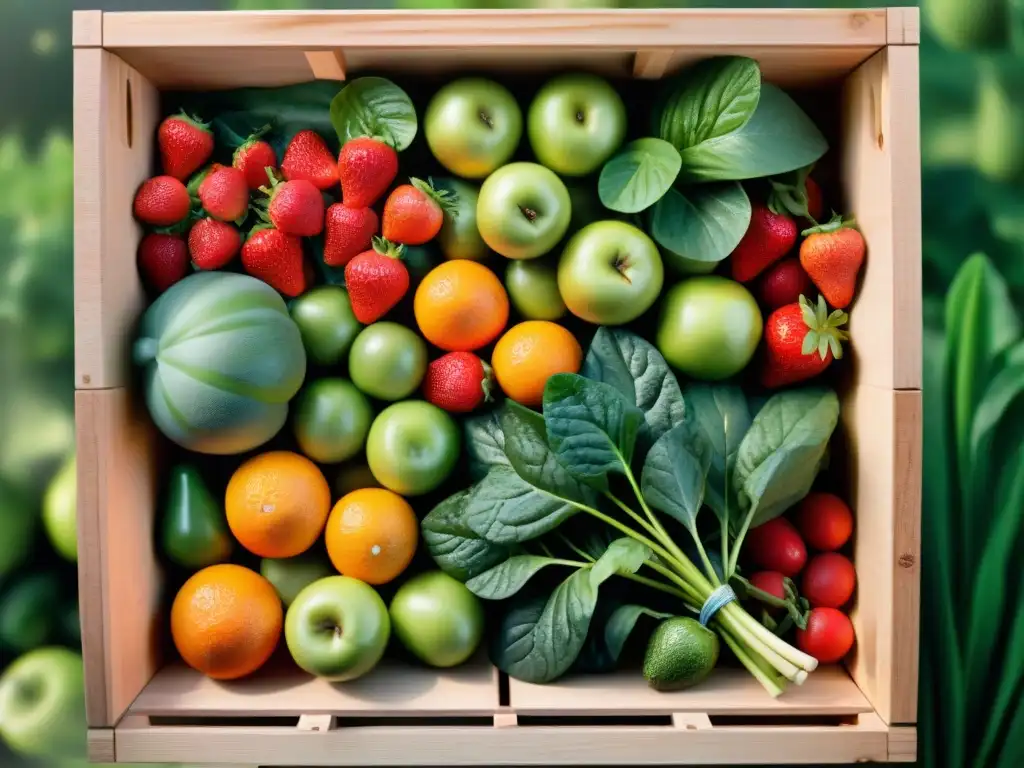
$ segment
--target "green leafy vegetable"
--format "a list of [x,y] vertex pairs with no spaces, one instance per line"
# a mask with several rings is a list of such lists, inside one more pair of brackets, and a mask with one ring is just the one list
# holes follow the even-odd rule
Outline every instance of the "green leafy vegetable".
[[474,487],[467,499],[464,520],[468,527],[479,536],[495,543],[510,544],[528,541],[549,532],[578,511],[572,500],[550,494],[531,485],[517,474],[511,467],[495,466]]
[[603,166],[598,181],[598,194],[603,205],[608,209],[624,213],[637,213],[653,205],[669,190],[679,173],[681,166],[681,158],[675,147],[667,141],[655,138],[640,138],[627,144]]
[[504,436],[501,424],[503,409],[492,409],[485,412],[467,417],[463,424],[464,442],[468,456],[470,475],[474,481],[482,479],[488,472],[492,466],[499,465],[509,466],[509,461],[504,450]]
[[466,581],[466,586],[479,597],[492,600],[501,600],[509,598],[521,590],[534,575],[547,566],[572,564],[570,562],[550,557],[530,555],[517,555]]
[[693,419],[687,419],[661,437],[648,454],[643,469],[641,485],[644,497],[651,506],[667,514],[684,525],[697,538],[697,516],[704,502],[706,480],[712,458],[711,446]]
[[406,92],[389,80],[379,77],[362,77],[348,82],[330,103],[330,118],[339,140],[343,144],[353,138],[370,136],[381,139],[400,152],[408,148],[412,143],[417,133],[418,123],[415,107]]
[[672,257],[699,262],[720,262],[733,252],[750,225],[752,207],[743,186],[736,182],[724,182],[688,187],[684,189],[673,188],[656,203],[652,211],[650,232],[653,238],[667,252],[666,259],[671,263]]
[[651,550],[645,545],[631,538],[625,537],[612,541],[602,555],[598,558],[591,571],[595,586],[601,584],[614,574],[635,574],[651,554]]
[[644,606],[633,604],[626,604],[618,607],[607,621],[604,631],[604,639],[610,655],[613,660],[618,660],[627,640],[632,633],[639,619],[644,616],[660,620],[670,618],[672,614],[652,610]]
[[465,504],[471,491],[465,490],[455,494],[439,504],[421,520],[421,532],[428,551],[439,568],[455,578],[464,581],[482,573],[508,558],[510,551],[508,547],[485,540],[473,532],[464,522]]

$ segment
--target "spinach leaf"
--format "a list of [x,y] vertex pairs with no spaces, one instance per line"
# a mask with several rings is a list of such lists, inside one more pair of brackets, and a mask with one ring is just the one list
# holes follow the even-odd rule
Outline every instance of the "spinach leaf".
[[587,639],[582,650],[576,659],[570,671],[585,674],[607,673],[617,667],[624,648],[641,617],[646,616],[656,619],[670,618],[673,614],[661,612],[636,604],[622,602],[618,600],[610,599],[602,592],[596,611],[592,619]]
[[685,526],[694,537],[698,536],[697,517],[704,500],[706,481],[712,458],[712,450],[709,442],[698,426],[694,417],[690,417],[665,434],[652,448],[644,463],[641,480],[642,494],[649,505],[670,516]]
[[455,578],[463,582],[489,570],[509,557],[510,551],[508,547],[485,540],[473,532],[465,523],[466,503],[471,491],[467,489],[454,494],[433,508],[421,521],[421,532],[428,551],[439,568]]
[[581,374],[589,379],[606,383],[616,388],[642,411],[645,423],[638,439],[638,448],[645,450],[682,419],[685,413],[685,402],[676,378],[663,357],[655,346],[635,333],[621,329],[601,326],[593,338],[582,366]]
[[740,127],[730,132],[688,147],[679,147],[683,163],[679,179],[699,182],[753,179],[782,174],[811,164],[819,160],[828,149],[828,142],[816,125],[788,94],[773,84],[762,82],[760,96],[754,115]]
[[501,424],[503,409],[493,409],[466,418],[463,425],[464,443],[468,457],[470,476],[474,482],[484,478],[492,466],[500,465],[509,466],[509,461],[506,455],[504,444],[505,440]]
[[516,555],[465,582],[467,588],[480,598],[492,600],[501,600],[509,598],[521,590],[534,575],[544,568],[551,565],[565,565],[569,562],[554,558],[534,555]]
[[653,239],[666,251],[665,260],[677,269],[684,269],[686,261],[709,262],[720,262],[732,253],[748,229],[752,210],[750,201],[742,185],[737,182],[724,182],[687,187],[684,191],[674,187],[655,204],[652,212],[650,229]]
[[417,134],[418,122],[415,108],[407,93],[388,79],[377,77],[361,77],[347,83],[333,99],[330,106],[331,121],[342,144],[353,138],[368,136],[382,140],[399,152],[409,148]]
[[756,112],[761,92],[761,74],[756,60],[744,57],[715,57],[704,60],[684,71],[670,82],[660,110],[656,111],[656,133],[681,151],[730,134],[742,128]]
[[474,486],[466,502],[465,522],[468,527],[480,537],[499,544],[511,544],[525,542],[549,532],[578,511],[572,500],[548,493],[531,485],[508,466],[494,466],[482,480]]
[[672,614],[652,610],[646,607],[635,604],[625,604],[618,607],[609,618],[604,629],[604,640],[610,656],[617,661],[629,637],[632,633],[639,619],[643,616],[661,620],[671,618]]
[[634,574],[652,554],[650,548],[634,539],[626,537],[613,540],[591,568],[592,577],[596,586],[604,582],[611,576],[617,574]]
[[639,138],[627,144],[605,163],[598,178],[598,195],[603,205],[611,210],[623,213],[637,213],[653,205],[669,190],[679,173],[681,166],[681,160],[678,150],[669,142],[656,138]]
[[808,493],[818,472],[829,441],[838,421],[839,401],[835,392],[828,388],[809,387],[781,392],[771,397],[753,421],[737,452],[734,485],[737,490],[741,507],[747,514],[750,528],[756,527],[782,514]]
[[624,473],[631,463],[638,434],[643,423],[643,412],[614,387],[573,374],[552,375],[547,381],[543,399],[544,418],[550,447],[558,460],[569,472],[600,490],[608,490],[608,472]]

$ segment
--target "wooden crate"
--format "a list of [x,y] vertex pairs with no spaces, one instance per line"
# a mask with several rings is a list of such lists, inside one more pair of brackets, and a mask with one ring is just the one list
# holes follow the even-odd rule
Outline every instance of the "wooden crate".
[[[677,10],[222,13],[75,13],[76,360],[80,591],[91,758],[102,761],[322,765],[784,764],[914,760],[916,739],[921,425],[921,280],[917,10],[903,8],[870,10]],[[132,398],[127,351],[131,327],[144,305],[133,258],[140,233],[130,214],[134,190],[153,168],[159,89],[289,84],[317,78],[341,80],[386,63],[389,69],[547,70],[570,65],[618,77],[659,78],[698,58],[725,52],[757,58],[767,79],[791,87],[815,86],[832,95],[845,210],[855,216],[870,245],[862,289],[850,327],[855,353],[843,410],[843,448],[857,520],[855,553],[860,581],[854,619],[859,643],[845,668],[821,669],[774,701],[745,673],[723,670],[691,693],[653,694],[636,674],[584,678],[542,687],[505,679],[483,659],[445,673],[388,664],[357,683],[336,687],[284,667],[266,669],[251,680],[219,685],[163,657],[164,594],[152,538],[160,443]]]

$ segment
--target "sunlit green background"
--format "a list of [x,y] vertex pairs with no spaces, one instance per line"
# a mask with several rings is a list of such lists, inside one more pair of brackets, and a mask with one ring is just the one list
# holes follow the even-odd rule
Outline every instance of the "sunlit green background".
[[[979,413],[1002,424],[1020,423],[1024,357],[1017,309],[1024,298],[1024,0],[924,0],[921,63],[926,359],[926,477],[948,480],[925,488],[921,719],[921,765],[1013,768],[1024,764],[1024,621],[1020,559],[1024,545],[1024,503],[1013,492],[1024,468],[1020,429],[1003,430],[981,459],[963,454],[963,440]],[[340,8],[350,7],[597,6],[630,5],[602,0],[561,0],[484,4],[465,1],[369,0],[362,2],[285,0],[0,0],[0,329],[0,670],[27,649],[23,631],[4,629],[4,610],[19,593],[51,596],[26,621],[36,642],[77,648],[74,565],[58,555],[40,524],[45,492],[73,451],[73,398],[71,58],[71,9],[100,8],[106,10]],[[722,0],[715,2],[641,2],[646,6],[762,7],[914,5],[910,2]],[[946,295],[970,255],[981,255],[957,282],[947,330]],[[0,767],[20,761],[0,744]],[[10,552],[21,552],[30,527],[32,543],[19,564]],[[956,547],[966,540],[978,551],[964,558]],[[989,479],[1002,492],[972,493]]]

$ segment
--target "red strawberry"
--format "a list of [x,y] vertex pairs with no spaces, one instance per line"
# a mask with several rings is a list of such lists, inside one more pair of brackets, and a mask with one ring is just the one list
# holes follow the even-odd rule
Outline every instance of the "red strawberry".
[[764,334],[766,350],[764,365],[761,374],[761,382],[765,387],[774,388],[807,380],[822,373],[834,359],[842,358],[842,342],[849,336],[839,328],[848,321],[848,314],[838,309],[829,314],[824,297],[819,295],[817,307],[812,307],[803,295],[798,302],[786,305],[774,311],[768,318]]
[[818,223],[824,214],[824,204],[822,191],[820,187],[812,177],[808,176],[805,181],[806,209],[810,217],[802,217],[801,220],[807,222],[812,225]]
[[766,309],[773,310],[788,304],[797,302],[802,294],[810,293],[812,286],[809,278],[796,257],[787,257],[768,268],[761,277],[759,283],[761,302]]
[[158,129],[158,142],[163,170],[167,174],[179,180],[183,181],[208,161],[214,150],[214,136],[208,124],[183,113],[168,117],[162,121]]
[[338,171],[344,205],[355,208],[365,208],[374,205],[396,178],[398,171],[398,155],[391,146],[375,138],[362,137],[347,141],[342,147],[338,161]]
[[142,240],[139,246],[137,258],[139,271],[147,285],[160,294],[187,275],[189,270],[188,250],[184,241],[180,236],[160,233],[148,233]]
[[271,183],[267,172],[267,168],[276,168],[278,163],[276,152],[267,141],[261,139],[258,134],[254,134],[236,149],[233,155],[232,165],[243,172],[249,189],[254,190]]
[[241,233],[232,224],[205,217],[192,226],[188,238],[188,248],[192,262],[200,270],[216,270],[228,264],[240,250],[242,243]]
[[430,184],[414,177],[410,183],[398,187],[388,196],[383,213],[383,237],[389,241],[409,245],[421,245],[433,239],[441,229],[445,214],[456,216],[456,196],[447,190],[437,190]]
[[203,208],[209,216],[224,221],[240,222],[246,215],[249,203],[249,190],[243,173],[236,168],[215,163],[198,186],[198,196]]
[[373,236],[378,232],[379,218],[373,208],[351,208],[336,202],[327,209],[326,216],[324,254],[324,262],[331,267],[342,267],[358,254],[371,248]]
[[429,365],[423,384],[424,397],[429,402],[447,411],[457,413],[467,413],[473,411],[483,403],[492,400],[493,373],[490,367],[476,355],[470,352],[450,352],[435,360]]
[[353,312],[359,322],[365,324],[373,323],[393,308],[404,296],[408,290],[410,282],[408,270],[401,260],[403,248],[378,237],[374,237],[372,249],[363,252],[351,259],[345,267],[345,284],[349,294]]
[[153,226],[168,227],[178,224],[188,218],[191,208],[191,200],[186,186],[179,180],[167,175],[163,175],[148,179],[142,183],[136,193],[133,204],[134,215],[140,221]]
[[865,258],[866,245],[862,234],[852,226],[853,221],[844,221],[841,216],[835,215],[829,222],[804,231],[805,238],[800,247],[800,262],[812,281],[831,305],[839,309],[845,309],[853,301],[859,273]]
[[286,234],[270,226],[261,226],[253,229],[242,248],[241,259],[243,267],[247,273],[265,282],[288,297],[296,297],[307,290],[309,274],[305,268],[301,238]]
[[323,138],[313,130],[304,130],[297,133],[288,144],[281,165],[281,172],[287,181],[302,179],[312,182],[319,190],[327,190],[338,183],[338,164]]
[[325,214],[325,207],[322,192],[311,182],[304,179],[281,182],[272,177],[272,188],[262,187],[261,190],[270,196],[267,204],[267,215],[274,226],[286,234],[309,237],[319,235],[323,230]]
[[731,265],[732,277],[739,282],[744,283],[752,280],[765,269],[784,256],[796,243],[798,230],[794,219],[786,213],[773,211],[766,205],[754,203],[750,223],[745,234],[731,255]]

